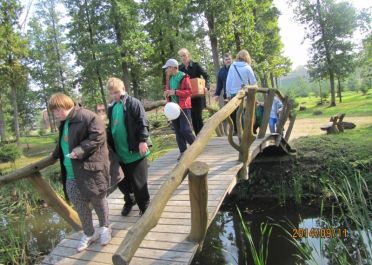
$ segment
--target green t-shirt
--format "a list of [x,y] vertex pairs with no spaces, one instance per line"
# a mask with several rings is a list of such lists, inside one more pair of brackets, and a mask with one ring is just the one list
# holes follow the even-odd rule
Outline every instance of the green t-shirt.
[[[183,72],[179,71],[176,75],[170,77],[169,84],[170,89],[173,90],[177,90],[182,79],[185,74]],[[171,102],[178,103],[179,103],[179,99],[178,96],[174,95],[172,95],[171,98]]]
[[66,120],[62,131],[62,136],[60,141],[60,145],[62,149],[63,157],[64,155],[63,163],[66,170],[67,178],[68,180],[72,180],[75,178],[74,175],[71,159],[68,157],[65,156],[70,153],[68,139],[69,120]]
[[[111,126],[111,130],[115,146],[116,152],[120,158],[121,162],[126,163],[125,164],[134,162],[144,157],[138,152],[129,151],[127,139],[127,131],[124,123],[124,119],[125,115],[123,106],[122,102],[117,102],[114,106],[112,111]],[[145,156],[148,156],[150,154],[150,150],[146,152]]]

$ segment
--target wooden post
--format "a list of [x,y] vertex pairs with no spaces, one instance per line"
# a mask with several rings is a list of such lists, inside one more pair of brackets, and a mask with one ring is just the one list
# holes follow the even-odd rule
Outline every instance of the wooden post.
[[191,208],[191,230],[188,239],[199,243],[198,252],[202,249],[203,242],[207,231],[208,217],[208,210],[207,206],[208,202],[208,190],[207,177],[209,169],[207,163],[195,161],[191,166],[189,170],[189,192]]
[[261,124],[258,135],[258,138],[262,138],[265,136],[269,120],[274,97],[275,93],[275,91],[274,89],[270,89],[269,88],[268,93],[265,98],[264,107],[264,111]]
[[278,125],[277,127],[277,131],[276,131],[279,135],[283,135],[282,134],[284,127],[285,124],[288,118],[290,113],[290,109],[291,105],[289,101],[288,96],[286,96],[283,103],[283,109],[281,117],[279,117]]
[[244,127],[241,144],[241,150],[239,160],[243,162],[243,165],[241,169],[238,174],[240,179],[248,179],[248,171],[249,151],[250,147],[253,142],[255,138],[253,131],[255,112],[256,92],[257,88],[249,88],[247,94],[246,101],[246,105],[244,119]]
[[293,128],[296,117],[296,114],[291,114],[290,117],[290,122],[285,135],[285,140],[288,142],[289,139]]
[[77,231],[82,229],[81,223],[77,213],[62,199],[58,195],[48,183],[41,176],[40,172],[36,172],[29,177],[29,179],[32,185],[37,191],[40,195],[41,198],[45,200],[48,204]]

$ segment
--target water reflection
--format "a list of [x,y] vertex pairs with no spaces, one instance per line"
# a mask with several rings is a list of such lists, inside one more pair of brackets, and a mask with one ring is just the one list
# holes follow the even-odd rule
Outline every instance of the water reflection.
[[[7,227],[5,226],[11,225],[16,228],[18,227],[22,227],[22,229],[17,229],[14,231],[26,230],[21,232],[24,233],[27,243],[27,252],[29,257],[36,257],[42,255],[48,254],[62,239],[66,237],[66,234],[70,233],[73,229],[56,213],[50,209],[42,209],[38,212],[35,212],[32,216],[22,220],[20,218],[7,220],[3,219],[2,222],[2,226]],[[22,226],[23,221],[24,223]]]
[[[294,235],[294,232],[288,223],[292,223],[294,227],[304,230],[319,229],[325,230],[331,227],[336,228],[333,235],[328,238],[320,235],[302,236],[298,239],[301,243],[305,243],[309,246],[307,250],[312,258],[305,263],[308,264],[339,264],[340,260],[346,261],[341,264],[353,264],[354,261],[359,261],[355,264],[372,264],[364,257],[368,257],[362,245],[362,241],[367,242],[366,230],[361,233],[354,231],[347,231],[344,224],[330,224],[325,216],[319,217],[320,209],[298,209],[290,207],[278,207],[261,209],[254,205],[250,205],[247,210],[242,212],[243,218],[250,228],[252,233],[253,240],[257,249],[260,238],[260,224],[266,222],[280,224],[287,229],[290,235]],[[250,264],[254,264],[251,254],[249,244],[245,236],[236,207],[231,205],[224,205],[219,212],[208,230],[202,252],[196,255],[191,265],[202,264],[235,264],[243,265]],[[268,249],[267,265],[282,265],[305,264],[299,260],[298,256],[300,252],[288,239],[288,235],[279,227],[273,226]],[[241,206],[240,209],[246,209],[248,206]]]

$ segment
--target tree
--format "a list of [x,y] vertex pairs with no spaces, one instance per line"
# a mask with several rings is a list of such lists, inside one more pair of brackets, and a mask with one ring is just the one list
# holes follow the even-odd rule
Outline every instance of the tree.
[[100,102],[107,105],[104,84],[104,80],[109,76],[120,73],[120,65],[118,53],[117,54],[114,32],[111,27],[110,19],[109,19],[111,4],[107,1],[94,0],[90,1],[86,0],[65,0],[64,2],[67,8],[71,21],[66,25],[69,31],[67,35],[69,39],[69,45],[73,52],[76,58],[76,68],[81,69],[78,74],[79,78],[75,81],[75,86],[80,89],[82,96],[82,100],[84,104],[93,107]]
[[353,33],[358,26],[358,18],[356,10],[350,3],[344,2],[337,2],[334,0],[292,0],[291,2],[295,5],[294,12],[298,21],[306,26],[307,31],[305,37],[312,42],[310,64],[314,66],[318,65],[327,72],[329,78],[331,91],[331,106],[335,106],[335,77],[337,73],[338,62],[351,60],[348,56],[352,51],[352,45],[350,45],[350,39]]
[[18,20],[21,10],[21,6],[17,0],[1,0],[0,3],[0,72],[3,77],[2,92],[6,92],[6,89],[9,89],[11,93],[11,101],[13,112],[13,116],[14,130],[17,144],[20,145],[19,138],[20,138],[19,123],[18,104],[17,100],[18,90],[21,86],[27,75],[22,60],[27,54],[27,41],[21,36],[19,28]]

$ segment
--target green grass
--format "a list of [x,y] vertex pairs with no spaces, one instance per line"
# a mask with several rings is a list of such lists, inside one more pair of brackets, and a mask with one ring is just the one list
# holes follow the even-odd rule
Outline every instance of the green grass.
[[8,162],[6,163],[0,163],[0,174],[5,174],[16,169],[24,167],[32,163],[34,163],[40,160],[46,156],[54,150],[56,144],[55,140],[57,135],[49,135],[47,136],[41,136],[21,137],[20,141],[23,154],[21,158],[16,160],[15,163]]
[[[326,104],[325,102],[323,105],[319,106],[316,104],[320,101],[319,97],[312,96],[301,98],[296,98],[296,102],[298,102],[300,106],[306,106],[306,111],[297,111],[297,118],[327,117],[340,113],[344,113],[348,116],[368,116],[372,115],[372,91],[370,90],[365,96],[360,93],[348,91],[342,93],[343,97],[342,99],[342,103],[339,103],[338,99],[336,99],[336,107],[329,107],[329,98]],[[313,115],[315,111],[320,111],[323,113],[320,115]],[[295,108],[298,110],[299,107]]]

